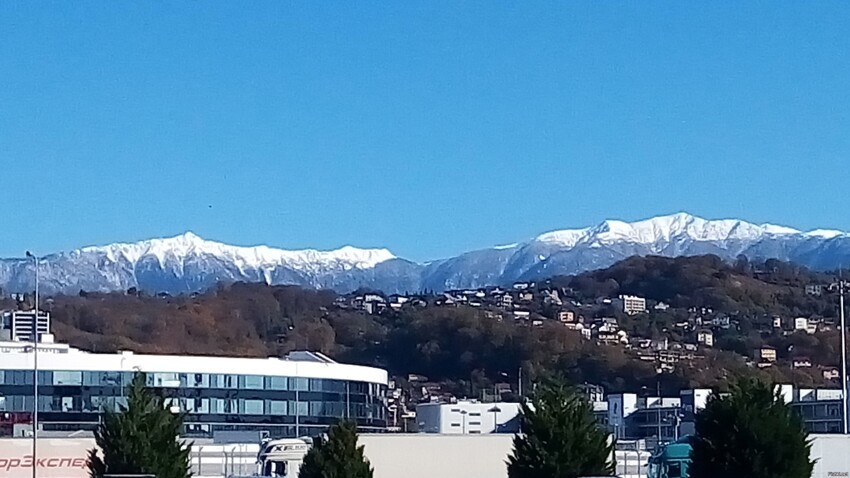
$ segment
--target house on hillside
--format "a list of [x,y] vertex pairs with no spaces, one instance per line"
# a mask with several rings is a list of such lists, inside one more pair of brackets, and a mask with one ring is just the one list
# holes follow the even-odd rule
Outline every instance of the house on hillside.
[[834,381],[840,379],[840,374],[839,370],[835,367],[827,367],[822,370],[822,375],[825,380]]
[[627,295],[620,295],[617,301],[618,305],[621,304],[623,312],[630,315],[640,314],[646,312],[646,299],[642,297]]
[[713,347],[714,343],[714,336],[711,330],[704,329],[697,332],[697,343],[703,345],[707,347]]
[[569,310],[561,310],[557,312],[557,317],[556,317],[559,322],[566,323],[572,323],[576,322],[576,315],[573,311]]
[[495,296],[495,300],[497,307],[505,309],[511,309],[513,306],[513,298],[511,294],[507,293],[502,293],[502,294]]
[[542,291],[543,297],[543,304],[550,305],[561,306],[563,303],[561,299],[557,290],[551,290],[547,289]]
[[529,319],[531,314],[530,311],[526,310],[514,310],[513,313],[515,320],[527,320]]
[[819,284],[810,284],[805,286],[805,294],[813,296],[821,296],[823,293],[823,286]]
[[368,293],[361,296],[355,297],[352,303],[355,309],[363,311],[369,314],[378,314],[387,308],[387,303],[385,298],[378,294]]
[[653,308],[654,310],[659,311],[666,311],[670,309],[670,305],[667,304],[663,302],[658,302]]
[[775,348],[771,346],[762,346],[762,347],[755,349],[753,354],[756,361],[760,363],[772,363],[776,362],[777,358],[777,352]]
[[811,360],[807,357],[797,357],[792,360],[792,367],[796,369],[801,368],[811,368],[812,366]]

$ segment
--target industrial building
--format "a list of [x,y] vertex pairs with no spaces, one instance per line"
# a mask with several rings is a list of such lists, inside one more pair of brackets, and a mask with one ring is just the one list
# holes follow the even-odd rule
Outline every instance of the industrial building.
[[463,400],[452,403],[426,403],[418,404],[416,408],[416,419],[419,432],[442,434],[478,434],[501,433],[516,433],[519,429],[518,417],[520,407],[520,403],[489,403],[470,400]]
[[[184,436],[213,438],[216,433],[240,431],[261,432],[271,437],[292,437],[315,435],[342,418],[354,419],[363,432],[384,432],[387,427],[386,402],[387,372],[382,369],[338,363],[323,354],[312,352],[292,352],[285,357],[249,358],[137,354],[132,352],[107,354],[91,353],[62,344],[52,343],[52,335],[40,333],[42,341],[38,344],[38,429],[45,431],[93,430],[97,425],[104,409],[112,409],[126,402],[125,389],[137,371],[145,373],[148,385],[161,391],[169,400],[172,408],[186,413]],[[0,415],[6,428],[30,423],[33,409],[34,365],[33,342],[8,340],[0,343]],[[13,434],[13,430],[0,430],[0,434]],[[20,333],[14,336],[20,339],[27,334]]]

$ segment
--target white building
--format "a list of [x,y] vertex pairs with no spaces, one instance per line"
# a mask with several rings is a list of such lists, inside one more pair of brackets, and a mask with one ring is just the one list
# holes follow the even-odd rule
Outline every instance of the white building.
[[[63,344],[40,342],[38,346],[39,410],[44,413],[38,423],[43,430],[88,430],[97,425],[100,413],[105,409],[113,409],[127,400],[123,392],[137,371],[145,373],[148,386],[161,390],[171,398],[171,406],[189,414],[182,433],[188,437],[209,438],[226,431],[264,431],[271,437],[293,437],[316,434],[340,419],[348,418],[356,421],[363,431],[383,432],[387,427],[386,397],[388,374],[382,369],[338,363],[323,354],[315,352],[291,352],[285,357],[253,358],[138,354],[127,352],[106,354],[86,352]],[[0,342],[0,412],[27,418],[33,409],[33,378],[34,358],[32,342]]]
[[33,342],[33,330],[37,327],[38,337],[41,338],[45,335],[50,334],[50,317],[49,313],[43,311],[39,311],[37,322],[35,318],[36,313],[32,310],[24,311],[15,310],[2,312],[2,323],[0,323],[0,340],[6,341],[25,342]]
[[713,347],[714,341],[713,332],[709,330],[700,330],[697,334],[697,342],[707,347]]
[[641,297],[626,295],[622,295],[618,297],[622,303],[624,312],[629,315],[632,315],[646,312],[646,299]]
[[626,435],[626,430],[627,420],[638,408],[638,398],[636,394],[632,393],[626,393],[622,394],[617,394],[609,395],[607,411],[608,424],[615,438],[620,438]]
[[416,418],[419,430],[423,433],[452,434],[478,434],[501,433],[514,433],[518,431],[518,417],[520,409],[520,403],[486,403],[475,401],[459,401],[455,403],[428,403],[418,404],[416,408]]
[[798,317],[794,319],[794,331],[808,331],[809,327],[809,322],[807,318],[803,317]]

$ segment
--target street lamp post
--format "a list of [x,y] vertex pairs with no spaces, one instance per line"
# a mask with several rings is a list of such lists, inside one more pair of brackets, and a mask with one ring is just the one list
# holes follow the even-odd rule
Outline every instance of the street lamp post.
[[460,412],[462,416],[462,434],[466,435],[466,416],[468,412],[465,410],[463,410]]
[[840,317],[841,339],[841,363],[842,373],[841,377],[842,383],[842,419],[843,425],[842,430],[845,435],[849,433],[848,426],[848,406],[847,385],[848,381],[847,372],[846,341],[845,306],[844,290],[845,286],[843,275],[839,270],[839,297]]
[[498,406],[498,405],[493,406],[489,411],[493,413],[494,420],[493,433],[498,433],[499,426],[498,419],[498,415],[501,411],[501,410]]
[[26,256],[32,259],[34,264],[35,274],[34,308],[32,337],[33,341],[33,394],[32,447],[32,477],[36,478],[37,474],[37,446],[38,424],[38,338],[39,298],[39,259],[28,250]]

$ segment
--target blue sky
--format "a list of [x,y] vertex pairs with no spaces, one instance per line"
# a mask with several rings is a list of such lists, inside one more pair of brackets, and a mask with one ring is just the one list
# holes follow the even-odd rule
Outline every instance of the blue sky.
[[850,13],[845,3],[806,2],[269,2],[0,2],[0,174],[3,180],[0,256],[20,256],[27,248],[43,253],[85,245],[177,234],[189,229],[206,238],[244,245],[263,243],[283,247],[387,246],[398,255],[421,260],[523,239],[551,229],[589,225],[605,218],[636,219],[684,210],[710,218],[731,217],[810,228],[826,227],[850,230],[850,196],[845,191],[850,161]]

